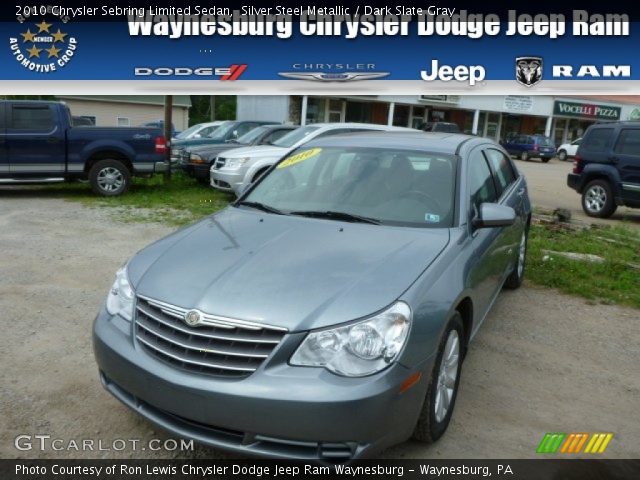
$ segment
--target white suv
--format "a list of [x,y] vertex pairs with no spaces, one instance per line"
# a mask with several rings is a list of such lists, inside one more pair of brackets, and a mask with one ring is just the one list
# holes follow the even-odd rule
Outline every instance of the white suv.
[[269,145],[240,148],[221,152],[213,164],[210,171],[210,185],[218,190],[231,191],[239,195],[243,185],[256,181],[263,173],[280,159],[296,148],[313,139],[324,136],[363,131],[417,131],[409,128],[370,124],[356,123],[316,123],[295,129]]

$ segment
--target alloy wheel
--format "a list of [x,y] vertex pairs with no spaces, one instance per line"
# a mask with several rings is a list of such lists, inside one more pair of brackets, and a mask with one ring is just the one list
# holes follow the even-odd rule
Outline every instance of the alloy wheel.
[[594,213],[599,213],[604,207],[606,203],[607,199],[607,195],[605,190],[602,186],[598,185],[594,185],[589,188],[585,194],[585,205],[588,211]]
[[107,191],[114,191],[119,190],[123,186],[124,182],[124,176],[121,171],[113,167],[105,167],[98,172],[97,179],[97,183],[102,190]]
[[442,357],[437,382],[434,408],[435,418],[437,422],[442,422],[445,418],[450,409],[452,400],[454,396],[460,358],[460,344],[458,332],[455,330],[451,330],[447,338]]

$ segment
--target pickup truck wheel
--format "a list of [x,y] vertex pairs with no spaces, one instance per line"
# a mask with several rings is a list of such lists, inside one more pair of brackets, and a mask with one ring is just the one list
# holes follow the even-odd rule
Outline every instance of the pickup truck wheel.
[[464,329],[461,316],[457,311],[448,322],[441,340],[431,376],[430,382],[419,418],[412,436],[416,440],[427,443],[431,443],[439,439],[445,432],[449,424],[455,404],[460,378],[463,350]]
[[94,193],[105,196],[116,196],[122,194],[129,188],[131,177],[129,170],[121,161],[109,159],[99,161],[94,164],[89,173],[89,180]]
[[610,217],[615,211],[617,207],[614,201],[612,189],[608,181],[600,179],[590,182],[585,188],[582,195],[582,205],[584,212],[588,215],[593,217],[606,218]]
[[560,161],[566,161],[567,159],[567,152],[563,149],[558,152],[557,156]]
[[523,161],[528,161],[529,159],[529,155],[527,151],[523,151],[520,155],[520,159]]

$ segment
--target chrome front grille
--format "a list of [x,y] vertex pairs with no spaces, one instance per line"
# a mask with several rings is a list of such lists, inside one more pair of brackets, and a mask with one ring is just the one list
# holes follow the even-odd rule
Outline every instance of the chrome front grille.
[[225,166],[226,162],[226,159],[222,157],[216,157],[213,167],[216,170],[221,168]]
[[271,353],[280,342],[288,330],[281,328],[201,313],[201,325],[191,327],[184,320],[186,314],[189,310],[145,297],[138,296],[136,310],[136,339],[152,355],[176,367],[193,372],[230,377],[244,377],[254,372]]

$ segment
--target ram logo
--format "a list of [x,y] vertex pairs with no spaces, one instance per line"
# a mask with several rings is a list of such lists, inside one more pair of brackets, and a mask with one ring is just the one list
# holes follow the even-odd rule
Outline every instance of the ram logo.
[[543,59],[540,57],[516,57],[516,81],[521,84],[527,87],[534,86],[542,80],[543,64]]
[[570,65],[553,65],[552,70],[552,76],[555,78],[582,78],[586,77],[591,78],[631,78],[631,65],[603,65],[599,66],[595,65],[581,65],[577,67]]

